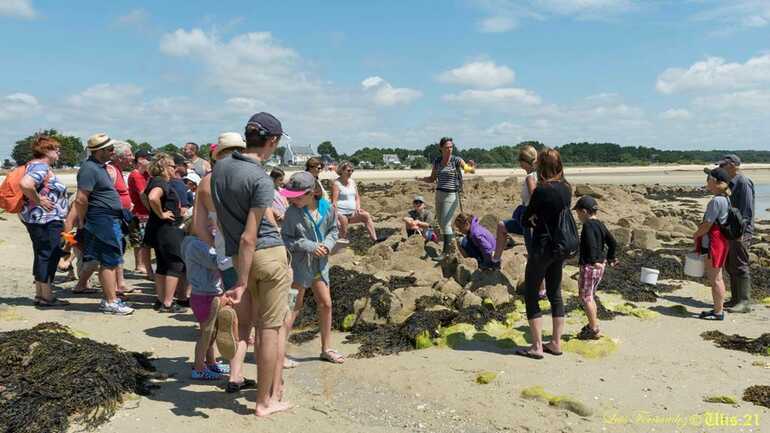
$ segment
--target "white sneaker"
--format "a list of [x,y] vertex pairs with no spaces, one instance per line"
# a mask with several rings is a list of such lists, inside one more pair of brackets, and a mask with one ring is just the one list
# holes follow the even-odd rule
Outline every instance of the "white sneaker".
[[125,315],[131,315],[135,310],[124,303],[118,301],[111,303],[107,303],[104,299],[100,304],[100,309],[104,314]]

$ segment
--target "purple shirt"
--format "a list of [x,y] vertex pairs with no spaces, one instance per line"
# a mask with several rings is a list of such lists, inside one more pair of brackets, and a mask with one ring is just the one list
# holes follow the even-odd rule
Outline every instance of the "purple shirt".
[[485,259],[491,259],[494,253],[496,246],[496,241],[494,236],[484,227],[480,224],[477,217],[473,217],[472,220],[468,236],[471,242],[482,251]]

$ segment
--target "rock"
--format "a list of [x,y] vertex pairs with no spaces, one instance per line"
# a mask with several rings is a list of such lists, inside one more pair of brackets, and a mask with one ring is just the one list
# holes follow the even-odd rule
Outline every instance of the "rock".
[[365,297],[367,298],[362,298],[355,301],[353,306],[354,312],[353,314],[358,317],[360,321],[367,323],[375,324],[379,324],[383,325],[387,323],[386,319],[379,316],[375,310],[371,305],[369,297]]
[[488,286],[502,285],[508,289],[513,290],[516,285],[516,281],[511,281],[511,279],[504,271],[498,270],[478,270],[472,273],[470,281],[470,289],[473,290]]
[[417,257],[421,257],[425,256],[425,242],[423,238],[419,235],[415,235],[407,238],[403,241],[396,244],[395,251],[397,254],[401,255]]
[[513,297],[510,293],[508,287],[498,284],[498,285],[482,287],[475,292],[476,294],[486,300],[487,299],[491,301],[494,306],[497,306],[512,301]]
[[565,275],[562,280],[562,291],[564,292],[573,293],[577,294],[579,290],[578,287],[578,282],[575,280]]
[[456,297],[463,293],[466,290],[461,286],[452,278],[440,280],[432,287],[443,294]]
[[472,292],[465,292],[461,300],[460,305],[463,308],[467,308],[473,306],[477,306],[482,305],[483,300],[479,296]]
[[509,250],[503,252],[501,259],[501,269],[511,276],[515,281],[519,281],[523,280],[527,261],[527,257],[522,254],[517,254],[514,252]]
[[368,257],[373,258],[379,258],[385,260],[389,260],[393,257],[394,253],[393,248],[385,243],[387,242],[383,242],[374,245],[370,247],[367,253]]
[[633,232],[633,236],[631,241],[631,245],[635,248],[645,249],[648,250],[653,251],[659,248],[659,243],[655,237],[656,232],[652,230],[642,229],[634,229]]
[[658,231],[657,234],[657,238],[663,241],[671,241],[673,238],[672,234],[670,232],[662,231]]
[[497,226],[499,219],[495,215],[489,214],[485,214],[479,221],[480,224],[488,230],[495,236],[497,230]]
[[627,228],[631,228],[633,224],[633,223],[630,219],[626,218],[620,218],[619,220],[618,218],[617,225],[619,225],[621,227]]
[[444,258],[440,263],[443,275],[446,278],[452,278],[455,276],[461,257],[456,254],[452,254]]
[[619,248],[626,247],[630,245],[632,237],[632,230],[628,228],[623,227],[615,229],[611,232],[615,238]]
[[425,296],[429,297],[436,294],[432,287],[412,287],[401,289],[397,289],[392,292],[393,296],[390,310],[389,323],[399,324],[404,322],[415,310],[415,304],[418,299]]
[[576,197],[591,196],[597,199],[603,199],[604,195],[589,185],[576,185],[574,193]]
[[666,221],[658,217],[650,217],[646,218],[643,224],[647,227],[658,230],[660,230],[664,228],[666,224]]
[[691,229],[683,224],[678,224],[673,226],[672,233],[675,237],[691,237],[694,232],[695,231]]
[[458,284],[464,287],[471,282],[473,275],[478,269],[478,265],[476,260],[472,258],[459,258],[457,266],[454,277]]

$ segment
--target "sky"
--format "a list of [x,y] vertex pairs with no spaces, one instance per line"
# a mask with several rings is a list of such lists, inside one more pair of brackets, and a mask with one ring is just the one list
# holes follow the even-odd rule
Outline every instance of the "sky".
[[279,117],[293,144],[316,144],[329,139],[342,153],[368,146],[419,148],[450,135],[459,147],[490,147],[536,139],[550,146],[586,141],[675,149],[770,149],[770,0],[627,0],[261,1],[108,1],[0,0],[0,147],[0,158],[8,157],[15,141],[48,127],[85,139],[98,131],[159,146],[168,143],[213,143],[221,131],[241,132],[251,114],[265,110]]

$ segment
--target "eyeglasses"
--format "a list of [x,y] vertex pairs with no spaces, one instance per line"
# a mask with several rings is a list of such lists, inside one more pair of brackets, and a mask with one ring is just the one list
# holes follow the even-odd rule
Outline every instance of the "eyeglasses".
[[349,169],[347,170],[346,171],[346,172],[351,173],[355,172],[354,171],[353,169]]

